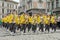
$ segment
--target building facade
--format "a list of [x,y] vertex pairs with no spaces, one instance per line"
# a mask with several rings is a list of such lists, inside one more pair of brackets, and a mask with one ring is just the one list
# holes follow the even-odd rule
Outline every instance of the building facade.
[[54,0],[54,8],[56,8],[60,7],[60,0]]
[[19,11],[22,11],[20,12],[25,11],[31,9],[41,9],[43,12],[43,9],[45,13],[46,12],[48,11],[48,6],[46,0],[20,0],[20,4],[19,9],[23,9]]
[[60,6],[60,0],[49,0],[48,3],[49,11],[51,11],[52,9],[52,11],[57,9],[58,8],[59,10]]
[[52,8],[54,13],[60,14],[60,0],[54,0],[53,3]]
[[9,1],[2,0],[4,1],[0,0],[0,19],[5,15],[8,13],[11,13],[14,9],[17,10],[18,10],[18,5],[17,7],[18,3],[17,2]]

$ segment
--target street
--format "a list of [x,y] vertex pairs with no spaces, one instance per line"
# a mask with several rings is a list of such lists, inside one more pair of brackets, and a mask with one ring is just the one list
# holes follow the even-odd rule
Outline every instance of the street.
[[43,33],[40,32],[36,33],[32,33],[32,35],[30,31],[30,34],[26,33],[27,34],[20,34],[20,32],[18,32],[14,35],[11,35],[8,31],[7,32],[5,28],[0,27],[0,40],[60,40],[60,30],[56,29],[58,30],[54,33],[54,31],[53,33],[51,29],[50,33],[45,32]]
[[0,0],[0,40],[60,40],[60,0]]

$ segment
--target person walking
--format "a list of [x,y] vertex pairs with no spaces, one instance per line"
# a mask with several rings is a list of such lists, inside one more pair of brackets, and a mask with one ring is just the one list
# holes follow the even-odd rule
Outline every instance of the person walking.
[[57,23],[56,18],[57,17],[53,14],[51,17],[52,29],[52,31],[53,29],[55,33],[56,30],[57,24],[56,26]]
[[49,34],[50,28],[50,15],[47,15],[45,21],[45,32],[47,30]]

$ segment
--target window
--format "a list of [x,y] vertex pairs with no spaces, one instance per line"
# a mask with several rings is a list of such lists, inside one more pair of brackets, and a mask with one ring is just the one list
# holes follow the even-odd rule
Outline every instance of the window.
[[32,0],[28,0],[27,3],[33,2],[32,1]]
[[7,4],[7,7],[9,7],[9,4]]
[[14,5],[12,5],[13,7],[14,9]]
[[4,6],[4,2],[2,2],[2,6]]
[[17,5],[16,8],[17,10]]
[[12,3],[11,8],[14,8],[14,5]]
[[11,14],[11,9],[10,12]]
[[52,2],[52,9],[54,9],[54,2]]
[[2,8],[2,2],[0,0],[0,5]]
[[0,20],[2,17],[2,15],[0,15]]
[[2,13],[2,8],[0,8],[0,13]]
[[59,7],[59,0],[56,0],[56,7]]
[[11,5],[10,3],[10,7],[11,9]]
[[23,10],[25,10],[25,5],[23,5]]
[[28,4],[30,9],[32,8],[32,3],[30,3]]
[[43,8],[42,4],[39,4],[39,8]]
[[55,0],[58,2],[60,0]]
[[9,13],[9,9],[7,9],[7,13]]
[[2,13],[4,13],[4,9],[2,9]]
[[48,2],[48,8],[50,8],[50,2]]
[[32,6],[32,0],[27,0],[27,3],[29,7],[29,10]]
[[44,1],[40,0],[39,1],[39,3],[42,3]]

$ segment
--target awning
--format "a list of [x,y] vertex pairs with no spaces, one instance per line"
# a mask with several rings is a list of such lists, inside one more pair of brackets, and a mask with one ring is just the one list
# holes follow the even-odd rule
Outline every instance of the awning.
[[53,10],[53,13],[59,12],[58,13],[60,12],[60,8],[56,8]]
[[35,8],[37,9],[30,9],[25,12],[30,13],[32,12],[33,13],[41,13],[39,12],[43,13],[41,12],[45,13],[45,9],[39,9]]

